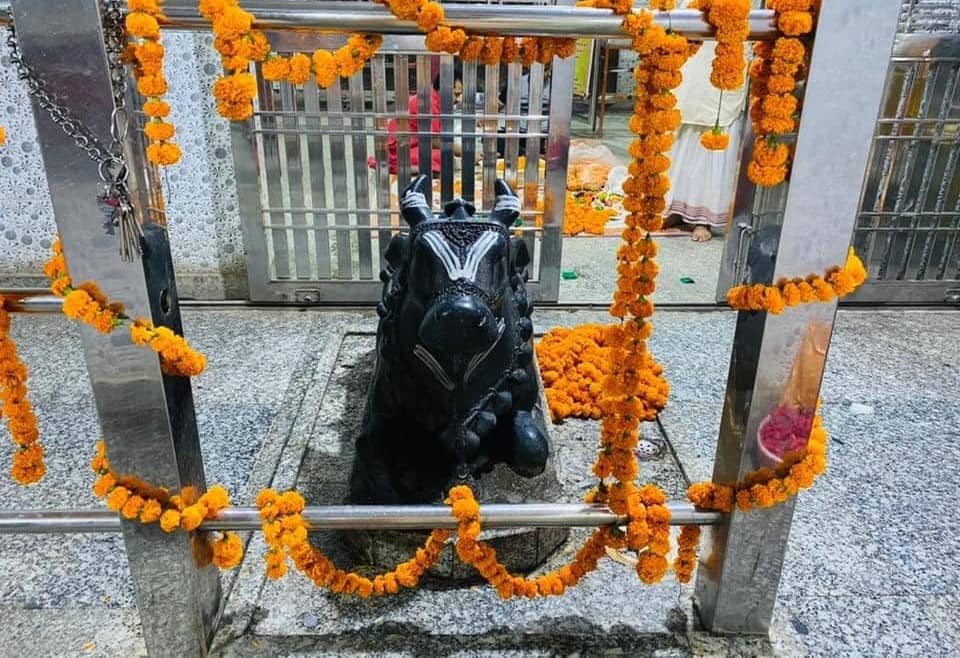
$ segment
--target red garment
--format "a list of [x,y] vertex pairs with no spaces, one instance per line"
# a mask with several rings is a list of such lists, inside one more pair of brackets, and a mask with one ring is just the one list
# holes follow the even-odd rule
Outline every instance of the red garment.
[[[417,95],[412,95],[408,103],[408,131],[413,134],[407,137],[410,153],[410,161],[411,167],[419,170],[419,140],[416,134],[419,130],[419,123],[417,118],[419,100]],[[396,119],[390,119],[386,127],[389,133],[388,144],[389,170],[391,174],[398,174],[398,160],[397,151],[398,139],[396,135],[398,123]],[[431,90],[431,114],[436,115],[440,114],[440,96],[437,90]],[[432,149],[432,172],[439,172],[441,158],[439,149]],[[431,132],[439,133],[441,129],[441,122],[439,118],[434,118],[431,122]],[[376,168],[376,159],[371,156],[368,160],[368,165],[372,168]]]

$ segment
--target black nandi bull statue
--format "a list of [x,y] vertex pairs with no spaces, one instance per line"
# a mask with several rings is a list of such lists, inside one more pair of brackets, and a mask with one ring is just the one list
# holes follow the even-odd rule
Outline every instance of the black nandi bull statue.
[[422,192],[429,179],[422,175],[409,186],[401,199],[401,211],[411,231],[394,237],[386,250],[377,345],[377,364],[369,394],[363,428],[358,438],[351,480],[351,501],[360,504],[439,502],[449,487],[481,475],[502,461],[522,476],[533,477],[543,472],[549,455],[548,437],[530,413],[540,396],[533,361],[531,309],[525,290],[525,270],[530,258],[524,241],[510,238],[509,230],[519,216],[519,200],[503,181],[496,181],[496,202],[487,219],[474,218],[475,207],[459,198],[445,205],[444,216],[434,216]]

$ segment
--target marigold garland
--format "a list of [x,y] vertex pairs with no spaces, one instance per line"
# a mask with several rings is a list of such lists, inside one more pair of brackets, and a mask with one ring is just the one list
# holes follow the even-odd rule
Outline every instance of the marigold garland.
[[678,547],[677,556],[672,567],[678,581],[685,584],[690,581],[697,564],[697,552],[701,531],[699,526],[693,525],[684,525],[678,537]]
[[[164,532],[169,533],[179,530],[195,531],[204,520],[217,518],[220,511],[230,505],[228,491],[216,484],[196,498],[191,487],[177,495],[172,495],[164,488],[156,488],[136,478],[118,476],[112,471],[104,442],[99,440],[96,445],[96,453],[90,464],[97,478],[93,486],[93,493],[104,500],[107,506],[129,520],[137,519],[144,524],[158,523]],[[243,555],[242,542],[234,532],[218,533],[216,537],[210,544],[212,551],[212,563],[223,569],[229,569],[238,565]]]
[[847,260],[843,267],[833,267],[826,271],[824,276],[810,275],[806,278],[782,279],[772,286],[762,284],[742,285],[732,288],[726,295],[729,305],[736,310],[755,311],[764,311],[779,315],[787,307],[813,302],[828,301],[848,295],[857,289],[867,278],[867,271],[852,247],[848,251]]
[[799,455],[788,457],[779,469],[762,468],[752,472],[735,485],[726,485],[709,482],[696,483],[690,486],[687,493],[689,500],[699,508],[720,511],[726,513],[732,512],[734,507],[744,512],[757,508],[767,508],[786,501],[801,489],[809,488],[825,470],[828,436],[818,413],[814,418],[806,449]]
[[168,88],[163,69],[165,51],[160,42],[160,25],[165,19],[162,10],[163,0],[127,0],[128,13],[125,20],[126,30],[131,38],[124,58],[131,63],[139,92],[147,99],[142,108],[149,119],[143,130],[149,142],[146,150],[148,161],[159,166],[173,165],[180,160],[181,154],[179,147],[171,141],[175,134],[174,124],[163,120],[170,113],[170,106],[162,99]]
[[4,308],[5,300],[0,295],[0,400],[2,400],[2,414],[6,416],[8,429],[13,442],[16,446],[11,467],[11,475],[15,481],[24,485],[38,482],[45,475],[44,450],[40,443],[36,417],[32,405],[27,397],[28,393],[27,384],[28,370],[18,356],[16,345],[10,334],[11,320],[9,314]]
[[751,88],[750,114],[757,137],[752,157],[747,169],[748,178],[757,185],[772,187],[784,181],[789,169],[789,149],[778,141],[781,135],[795,131],[798,101],[794,94],[798,77],[806,62],[807,49],[801,37],[813,31],[815,0],[768,0],[766,5],[777,13],[778,27],[783,35],[773,43],[757,43],[753,46],[756,58],[750,66]]
[[457,520],[457,530],[456,553],[462,561],[475,567],[482,577],[492,585],[500,597],[505,600],[518,596],[528,597],[562,595],[567,587],[573,587],[588,573],[595,569],[607,546],[622,546],[622,540],[617,537],[613,528],[605,527],[598,528],[578,551],[572,562],[554,571],[535,578],[528,578],[512,574],[498,561],[495,549],[478,539],[481,531],[480,518],[480,508],[471,489],[466,486],[456,486],[451,489],[445,502],[451,506],[451,513]]
[[271,489],[264,489],[257,495],[256,504],[260,511],[266,543],[270,548],[265,556],[268,577],[275,579],[282,577],[287,571],[287,558],[291,557],[295,566],[318,585],[338,594],[358,595],[364,598],[398,593],[401,588],[414,588],[423,574],[437,562],[449,535],[447,530],[433,530],[412,558],[400,564],[393,570],[370,579],[359,574],[338,569],[329,558],[310,544],[308,537],[308,525],[301,515],[306,502],[299,493],[290,490],[280,494]]
[[[53,294],[64,299],[62,310],[68,318],[84,322],[103,334],[108,334],[131,319],[124,314],[123,304],[110,302],[94,282],[86,282],[73,287],[60,240],[57,236],[52,246],[53,255],[44,266],[44,272],[51,281],[50,289]],[[137,319],[130,323],[131,341],[138,345],[146,345],[159,354],[162,371],[167,375],[192,377],[200,374],[205,370],[207,363],[206,357],[192,348],[185,339],[166,327],[154,327],[149,320]]]

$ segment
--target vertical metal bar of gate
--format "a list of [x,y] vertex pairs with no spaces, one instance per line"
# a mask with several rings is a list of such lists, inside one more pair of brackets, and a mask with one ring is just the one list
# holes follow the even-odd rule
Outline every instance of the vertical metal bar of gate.
[[[135,475],[172,491],[202,493],[205,483],[189,379],[163,376],[155,353],[133,345],[125,331],[119,330],[105,338],[85,326],[80,333],[101,428],[114,469],[123,475]],[[102,189],[96,166],[34,101],[33,108],[55,216],[74,281],[95,281],[109,298],[122,301],[131,317],[152,317],[154,322],[178,328],[179,316],[174,278],[164,228],[150,222],[144,226],[147,240],[142,261],[123,263],[118,254],[118,236],[105,234],[96,198]],[[123,520],[123,535],[146,645],[151,656],[192,656],[205,654],[219,604],[219,576],[215,567],[197,562],[193,538],[183,533],[166,534],[158,526]],[[103,144],[109,144],[113,99],[97,0],[16,0],[11,6],[23,56],[55,98],[66,100],[73,117],[87,127]],[[140,162],[131,162],[131,176],[142,177]],[[131,181],[142,189],[143,179]],[[139,207],[141,221],[146,209]],[[131,139],[141,139],[134,130]]]
[[[870,141],[879,108],[899,10],[898,3],[869,0],[848,0],[823,3],[812,57],[803,120],[799,130],[790,186],[772,280],[817,272],[844,261],[855,222]],[[812,333],[819,339],[820,359],[808,363],[808,373],[820,379],[836,311],[835,302],[794,307],[780,316],[739,313],[712,481],[720,483],[735,482],[762,465],[757,438],[759,426],[780,403],[805,337]],[[769,630],[795,505],[791,501],[773,508],[731,513],[727,523],[708,532],[703,547],[703,565],[697,576],[696,595],[702,621],[711,631],[761,635]],[[801,406],[811,411],[816,407],[819,391],[805,391]]]

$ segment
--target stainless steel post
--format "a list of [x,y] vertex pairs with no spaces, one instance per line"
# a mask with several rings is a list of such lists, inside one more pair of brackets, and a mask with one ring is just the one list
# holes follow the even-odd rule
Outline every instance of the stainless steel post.
[[[900,4],[893,0],[844,0],[823,3],[814,48],[775,268],[771,268],[773,279],[824,271],[828,267],[844,262],[855,222],[869,148],[883,90]],[[816,383],[804,389],[802,405],[811,409],[816,405],[823,362],[835,315],[835,303],[793,307],[778,317],[739,313],[713,477],[714,482],[731,483],[761,465],[757,449],[757,431],[762,420],[778,405],[805,335],[816,330],[823,356],[808,363],[807,379]],[[711,631],[761,635],[769,629],[794,509],[790,502],[770,509],[731,514],[728,523],[706,531],[703,560],[696,584],[696,595],[702,621]]]
[[[164,377],[155,354],[132,344],[124,328],[105,338],[84,326],[81,337],[101,427],[116,472],[135,475],[168,489],[201,492],[205,484],[189,379]],[[122,301],[129,317],[145,317],[180,331],[176,290],[165,231],[155,224],[146,224],[143,261],[123,262],[119,256],[118,236],[107,234],[102,227],[104,217],[95,199],[103,190],[95,163],[34,103],[34,114],[56,220],[74,281],[95,281],[110,299]],[[194,539],[182,533],[166,535],[157,526],[123,521],[122,528],[146,645],[151,656],[203,656],[219,604],[219,577],[215,568],[198,563]],[[55,99],[69,107],[70,113],[104,144],[110,144],[110,122],[114,106],[98,0],[17,0],[13,2],[14,18],[23,56]],[[130,175],[138,179],[144,174],[142,162],[130,162]],[[146,186],[142,178],[134,181],[133,199],[139,200]],[[137,131],[131,129],[131,139],[140,139]],[[149,214],[138,208],[140,219]]]

